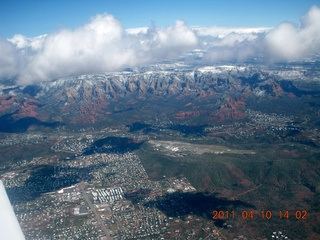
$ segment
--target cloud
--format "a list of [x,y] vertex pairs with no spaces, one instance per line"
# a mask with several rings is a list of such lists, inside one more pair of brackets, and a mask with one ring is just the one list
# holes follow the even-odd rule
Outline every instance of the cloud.
[[160,56],[160,58],[170,57],[174,57],[182,53],[186,50],[190,50],[198,45],[198,40],[196,34],[182,21],[176,21],[174,25],[170,27],[163,29],[158,28],[154,27],[147,32],[147,38],[149,42],[146,44],[153,55]]
[[11,39],[10,37],[9,42],[13,43],[16,47],[16,48],[21,49],[32,48],[30,49],[35,50],[40,49],[47,35],[43,35],[36,37],[32,38],[28,38],[20,34],[15,34]]
[[242,62],[252,57],[257,56],[257,51],[254,44],[246,41],[247,42],[242,42],[231,45],[233,46],[218,47],[214,47],[210,48],[206,54],[204,55],[203,60],[204,63],[209,63],[225,62],[229,61],[236,62]]
[[82,27],[74,30],[64,29],[55,33],[34,38],[30,38],[20,35],[15,35],[12,39],[0,41],[0,49],[3,57],[6,54],[6,58],[1,57],[0,63],[1,69],[5,69],[0,72],[0,77],[11,77],[16,74],[17,80],[19,84],[27,84],[40,81],[46,81],[67,76],[119,70],[125,68],[153,62],[160,59],[176,57],[185,51],[190,50],[196,46],[198,42],[197,38],[193,31],[182,21],[177,21],[174,25],[167,28],[161,28],[153,27],[144,32],[131,34],[123,29],[119,21],[109,14],[102,14],[94,17],[89,23]]
[[205,63],[225,61],[243,61],[249,58],[263,56],[267,62],[290,61],[298,60],[311,55],[320,53],[320,8],[314,5],[301,19],[301,25],[297,26],[291,23],[286,22],[282,23],[274,28],[227,28],[219,27],[203,29],[198,29],[198,36],[203,39],[203,42],[208,49],[203,59]]
[[27,83],[35,81],[44,81],[66,76],[103,71],[110,71],[122,66],[124,62],[130,62],[130,57],[131,51],[125,51],[125,46],[123,46],[123,31],[119,22],[110,15],[97,15],[90,23],[81,28],[74,30],[64,29],[56,33],[46,36],[40,48],[29,52],[30,56],[30,60],[22,67],[18,78],[21,83]]
[[8,79],[12,78],[17,74],[18,64],[18,54],[17,50],[14,45],[10,42],[4,39],[0,39],[0,78],[4,79]]
[[266,46],[268,54],[271,60],[278,61],[292,61],[300,59],[314,53],[319,53],[320,49],[320,8],[316,6],[313,6],[306,15],[301,18],[301,25],[302,26],[298,27],[290,23],[283,23],[278,26],[267,35],[265,39]]
[[[156,62],[162,59],[174,59],[195,49],[200,50],[203,54],[202,63],[211,64],[223,61],[244,61],[252,57],[264,56],[267,63],[271,61],[293,61],[320,52],[320,9],[314,5],[301,19],[301,25],[297,26],[290,23],[282,23],[274,28],[267,27],[255,28],[225,27],[189,27],[182,21],[177,21],[171,26],[164,28],[153,26],[149,28],[131,29],[125,30],[119,21],[109,14],[96,15],[88,24],[76,29],[62,29],[57,32],[32,38],[17,34],[10,39],[0,39],[0,81],[4,79],[15,78],[20,85],[50,80],[73,75],[88,74],[100,72],[116,71],[122,69]],[[194,60],[189,54],[187,61]]]
[[202,34],[201,38],[205,37],[203,43],[205,48],[207,48],[206,52],[203,57],[203,63],[214,63],[224,61],[234,61],[241,62],[251,57],[255,56],[260,55],[261,47],[261,42],[266,33],[270,28],[229,28],[220,28],[215,31],[211,28],[210,34]]

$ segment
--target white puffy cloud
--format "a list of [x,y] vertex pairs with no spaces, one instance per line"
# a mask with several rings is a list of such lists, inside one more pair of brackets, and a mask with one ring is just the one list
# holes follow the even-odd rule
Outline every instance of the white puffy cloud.
[[265,34],[271,28],[229,28],[231,29],[223,28],[225,29],[220,28],[215,31],[209,31],[210,34],[202,34],[201,38],[204,38],[203,44],[207,50],[203,57],[203,62],[208,63],[226,61],[243,61],[251,57],[259,55],[260,50],[261,40]]
[[193,31],[187,26],[185,24],[183,21],[176,21],[174,25],[165,29],[160,29],[155,31],[154,35],[156,36],[156,42],[158,42],[160,47],[176,48],[180,48],[182,49],[190,47],[194,47],[197,43],[198,40]]
[[8,40],[12,43],[19,49],[32,48],[30,49],[35,50],[40,49],[45,39],[46,35],[42,35],[34,38],[27,38],[27,37],[20,34],[17,34]]
[[88,24],[78,29],[74,30],[64,29],[56,33],[46,36],[40,48],[28,52],[30,60],[23,65],[20,70],[18,79],[21,84],[37,81],[44,81],[66,76],[105,71],[110,71],[119,69],[123,67],[132,66],[135,60],[134,49],[130,49],[126,44],[125,34],[120,23],[111,16],[107,14],[98,15]]
[[[173,25],[166,28],[155,27],[124,30],[119,21],[109,14],[96,15],[88,24],[76,29],[63,29],[54,33],[33,38],[29,38],[18,34],[9,39],[0,39],[0,79],[16,78],[19,84],[27,84],[42,81],[46,81],[67,76],[120,70],[124,68],[133,67],[154,62],[163,59],[175,58],[195,49],[203,51],[203,63],[214,63],[222,61],[243,61],[249,58],[260,56],[264,56],[267,61],[289,61],[296,60],[314,53],[320,53],[320,10],[317,6],[313,6],[306,15],[301,18],[301,27],[288,23],[283,23],[274,28],[261,27],[257,28],[223,27],[195,27],[191,28],[182,21],[176,21]],[[192,56],[187,61],[193,61]]]
[[26,83],[36,81],[43,81],[70,75],[75,75],[79,74],[114,70],[121,67],[125,63],[130,61],[130,51],[125,51],[125,46],[123,46],[123,31],[119,22],[110,15],[97,15],[90,23],[81,28],[74,30],[64,29],[54,34],[48,35],[44,40],[40,49],[35,50],[31,55],[31,59],[22,68],[19,75],[19,82]]
[[274,28],[226,28],[220,27],[202,28],[196,29],[198,35],[207,48],[207,52],[204,56],[204,62],[235,61],[242,61],[248,58],[260,56],[264,56],[267,62],[288,61],[295,61],[311,55],[320,53],[320,8],[314,5],[301,19],[301,25],[297,26],[291,23],[286,22],[282,23]]
[[[7,69],[6,72],[0,72],[0,77],[11,76],[15,73],[20,84],[26,84],[39,81],[45,81],[67,76],[100,72],[113,71],[128,67],[132,67],[165,58],[175,57],[187,50],[190,50],[197,45],[197,38],[193,31],[182,21],[177,21],[173,26],[163,29],[154,27],[149,29],[145,32],[131,34],[123,29],[120,23],[112,15],[106,14],[102,14],[94,17],[89,23],[82,27],[74,30],[64,29],[55,33],[34,38],[30,38],[20,35],[16,35],[8,41],[0,42],[0,49],[10,49],[5,45],[9,45],[19,54],[14,54],[6,53],[10,50],[5,50],[6,55],[11,56],[6,58],[1,57],[0,64],[1,69]],[[12,58],[18,55],[18,59]],[[11,73],[14,68],[15,72]]]
[[18,72],[18,54],[17,50],[14,45],[10,42],[4,39],[0,39],[0,79],[9,79],[15,77]]
[[284,60],[289,61],[297,60],[304,57],[314,53],[319,53],[320,49],[320,8],[316,6],[313,6],[306,15],[301,18],[301,26],[299,27],[294,25],[290,23],[283,23],[278,26],[273,30],[266,36],[265,41],[267,49],[267,55],[274,61]]
[[187,50],[191,50],[198,45],[198,39],[194,32],[182,21],[176,21],[174,25],[164,29],[153,27],[147,30],[146,34],[140,34],[140,47],[139,45],[140,54],[142,54],[142,57],[149,60],[156,59],[173,58],[178,56],[183,53]]

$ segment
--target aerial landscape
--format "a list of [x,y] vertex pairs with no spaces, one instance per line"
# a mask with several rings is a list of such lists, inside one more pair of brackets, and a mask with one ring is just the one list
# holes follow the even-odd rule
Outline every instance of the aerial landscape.
[[[0,205],[7,195],[24,237],[14,239],[223,239],[320,239],[320,4],[316,1],[273,1],[254,3],[250,1],[177,1],[167,2],[143,1],[81,1],[77,4],[71,1],[31,1],[28,7],[17,1],[1,3],[0,18]],[[10,239],[9,230],[0,224],[0,240]],[[4,204],[0,210],[0,223],[10,218],[4,214]]]

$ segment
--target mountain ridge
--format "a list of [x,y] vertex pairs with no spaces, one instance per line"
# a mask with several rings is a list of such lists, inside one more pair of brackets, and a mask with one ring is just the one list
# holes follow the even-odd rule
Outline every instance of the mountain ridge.
[[[191,101],[202,101],[210,102],[215,106],[208,115],[218,119],[241,118],[245,117],[244,110],[246,99],[251,98],[280,98],[286,95],[292,98],[308,92],[299,90],[292,81],[285,82],[283,77],[269,71],[258,68],[229,66],[221,66],[219,67],[206,67],[195,69],[183,69],[150,71],[132,72],[128,71],[105,74],[82,75],[77,77],[62,78],[48,82],[44,82],[23,86],[1,86],[2,95],[0,99],[0,115],[9,114],[15,119],[26,117],[35,117],[43,121],[57,121],[70,124],[87,124],[101,122],[101,115],[109,115],[116,111],[117,105],[127,105],[131,102],[158,101],[169,99],[183,103],[185,98]],[[188,117],[200,116],[203,112],[191,106],[187,111],[183,106],[172,115],[177,119]]]

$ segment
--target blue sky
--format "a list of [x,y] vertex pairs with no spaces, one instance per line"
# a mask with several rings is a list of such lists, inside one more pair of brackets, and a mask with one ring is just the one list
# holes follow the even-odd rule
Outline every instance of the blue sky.
[[298,24],[301,16],[314,4],[320,5],[320,1],[310,0],[270,0],[266,1],[238,0],[179,0],[126,0],[47,0],[1,0],[0,7],[0,36],[6,38],[12,37],[15,34],[22,34],[29,37],[34,37],[42,34],[51,33],[63,28],[67,28],[74,29],[80,27],[89,22],[91,18],[98,14],[106,12],[112,15],[119,20],[124,28],[147,27],[153,24],[162,27],[168,26],[173,24],[175,20],[183,20],[190,26],[240,26],[244,27],[275,26],[283,21],[287,21]]

